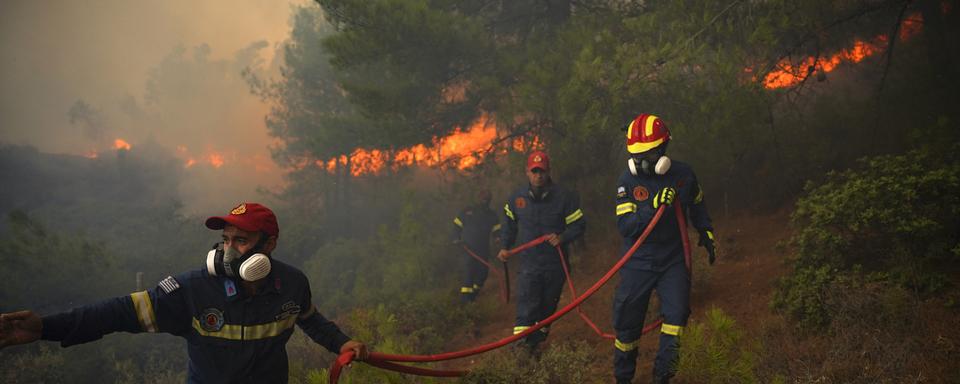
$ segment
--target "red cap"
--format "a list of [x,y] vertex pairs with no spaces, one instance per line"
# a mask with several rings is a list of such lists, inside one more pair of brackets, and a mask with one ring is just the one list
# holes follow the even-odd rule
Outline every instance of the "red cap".
[[223,216],[217,216],[209,217],[204,224],[210,229],[217,230],[221,230],[228,224],[232,225],[242,230],[250,232],[263,232],[274,237],[279,235],[279,229],[276,217],[270,209],[258,203],[242,203],[230,211],[229,215]]
[[535,151],[529,155],[526,168],[529,171],[535,168],[540,168],[545,171],[549,172],[550,168],[549,163],[550,161],[548,156],[545,152],[541,151]]

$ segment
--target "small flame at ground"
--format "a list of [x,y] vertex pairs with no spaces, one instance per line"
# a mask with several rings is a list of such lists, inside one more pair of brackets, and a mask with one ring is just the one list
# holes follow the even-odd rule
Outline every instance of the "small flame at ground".
[[118,150],[129,150],[131,149],[131,145],[126,141],[122,139],[118,138],[114,140],[114,148]]
[[[776,68],[765,76],[763,82],[765,88],[774,89],[795,86],[803,81],[816,70],[825,73],[831,72],[840,64],[844,62],[858,63],[866,58],[886,49],[889,38],[885,35],[880,35],[869,41],[856,40],[851,47],[828,57],[808,57],[797,63],[792,61],[788,58],[782,60],[777,64]],[[898,36],[900,40],[904,41],[911,38],[921,31],[923,22],[922,17],[919,13],[915,13],[902,21]],[[746,71],[751,72],[751,68]]]

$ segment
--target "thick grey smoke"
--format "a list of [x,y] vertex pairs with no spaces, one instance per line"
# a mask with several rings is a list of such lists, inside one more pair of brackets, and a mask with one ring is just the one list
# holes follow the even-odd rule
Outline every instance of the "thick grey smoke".
[[267,76],[278,67],[276,46],[288,36],[291,5],[302,1],[225,0],[203,1],[123,1],[117,0],[38,2],[16,0],[0,2],[0,84],[0,143],[35,146],[42,152],[87,155],[112,152],[121,140],[134,148],[148,141],[167,149],[184,164],[181,190],[188,211],[222,210],[239,200],[259,199],[258,187],[274,188],[281,182],[280,171],[270,159],[269,147],[272,142],[263,123],[269,107],[251,93],[241,73],[245,69]]

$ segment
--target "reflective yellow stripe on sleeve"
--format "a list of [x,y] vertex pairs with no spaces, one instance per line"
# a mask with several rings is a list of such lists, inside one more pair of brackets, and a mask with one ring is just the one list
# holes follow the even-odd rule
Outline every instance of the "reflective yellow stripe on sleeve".
[[567,225],[568,225],[583,217],[583,213],[581,209],[578,209],[572,213],[565,218],[565,221]]
[[504,207],[505,213],[510,219],[515,221],[516,220],[514,215],[512,211],[511,211],[509,207],[509,203],[506,203]]
[[463,226],[463,224],[459,217],[456,217],[453,221],[453,223],[457,226],[462,228]]
[[617,205],[616,210],[617,217],[618,216],[633,212],[636,212],[637,208],[636,204],[632,202],[620,203],[622,204]]
[[638,348],[638,342],[636,341],[631,342],[627,343],[623,342],[618,339],[615,339],[615,348],[621,351],[625,352],[629,352]]
[[156,318],[149,295],[147,291],[139,291],[131,294],[131,296],[139,322],[143,330],[147,332],[157,332],[156,322]]
[[706,232],[707,236],[711,241],[715,241],[714,235],[712,231],[708,230]]
[[682,332],[684,327],[682,326],[663,323],[661,326],[661,332],[668,335],[679,336]]

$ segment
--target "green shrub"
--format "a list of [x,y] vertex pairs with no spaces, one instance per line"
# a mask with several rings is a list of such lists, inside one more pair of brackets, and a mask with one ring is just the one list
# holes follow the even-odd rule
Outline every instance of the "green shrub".
[[703,323],[690,323],[680,337],[680,357],[678,365],[678,377],[690,382],[701,383],[757,383],[756,369],[760,347],[757,341],[744,335],[734,319],[728,316],[719,308],[708,309]]
[[791,261],[795,271],[779,281],[772,304],[805,327],[821,326],[829,323],[831,315],[824,306],[826,293],[837,279],[852,272],[863,272],[868,280],[887,281],[910,290],[921,298],[942,293],[949,283],[943,267],[960,259],[960,167],[956,151],[937,153],[926,150],[915,150],[903,155],[874,157],[861,160],[862,168],[830,173],[821,185],[808,184],[805,196],[798,200],[792,219],[798,230],[792,241],[798,251]]

